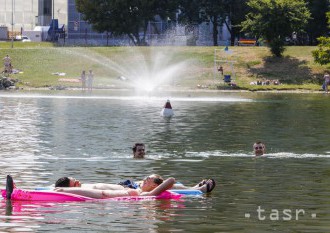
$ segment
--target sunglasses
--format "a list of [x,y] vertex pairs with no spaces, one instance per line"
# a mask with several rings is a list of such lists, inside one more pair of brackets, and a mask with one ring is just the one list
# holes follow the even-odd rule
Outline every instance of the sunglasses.
[[253,148],[256,150],[260,149],[259,150],[263,149],[263,147],[261,146],[258,147]]
[[153,179],[154,183],[157,183],[155,184],[159,185],[163,183],[163,180],[159,178],[155,178],[148,176],[144,178],[143,181],[147,181],[149,179]]

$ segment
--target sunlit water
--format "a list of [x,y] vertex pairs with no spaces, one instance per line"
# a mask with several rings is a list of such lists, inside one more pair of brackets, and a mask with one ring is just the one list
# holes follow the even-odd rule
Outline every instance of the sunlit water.
[[[217,180],[217,188],[209,195],[198,197],[187,197],[179,201],[156,201],[57,203],[0,202],[0,230],[6,232],[55,232],[265,232],[329,232],[330,223],[329,185],[330,177],[330,148],[328,139],[330,134],[330,96],[318,94],[197,93],[157,93],[157,95],[137,96],[133,93],[96,91],[92,94],[73,92],[0,93],[0,157],[1,187],[5,186],[5,177],[8,173],[13,176],[18,187],[26,188],[51,185],[60,176],[74,176],[85,182],[105,182],[114,183],[127,178],[140,179],[151,173],[159,173],[165,177],[173,176],[183,183],[192,185],[209,176]],[[136,142],[145,142],[147,146],[147,160],[132,160],[131,147]],[[256,139],[266,142],[267,155],[257,159],[252,154],[252,144]],[[160,117],[161,109],[167,99],[171,100],[175,115],[171,120]],[[258,215],[258,207],[263,211]]]

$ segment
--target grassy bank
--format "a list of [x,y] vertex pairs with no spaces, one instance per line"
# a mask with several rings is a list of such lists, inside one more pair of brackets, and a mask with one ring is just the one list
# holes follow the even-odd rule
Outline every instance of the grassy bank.
[[[317,47],[287,47],[283,58],[272,58],[267,47],[229,47],[229,53],[224,51],[224,47],[97,47],[54,47],[49,43],[26,43],[18,42],[14,43],[14,49],[9,42],[0,44],[0,57],[3,58],[7,53],[12,59],[13,68],[23,71],[18,74],[12,74],[10,78],[16,78],[20,80],[19,87],[48,87],[53,86],[80,87],[79,83],[69,82],[70,79],[78,79],[82,71],[92,69],[95,74],[95,87],[100,88],[125,88],[135,85],[145,85],[132,82],[139,74],[146,70],[152,71],[150,75],[155,78],[158,73],[169,74],[169,77],[157,77],[157,79],[164,79],[161,85],[167,85],[174,88],[187,89],[205,88],[210,89],[230,89],[231,87],[224,85],[220,74],[215,71],[215,58],[217,66],[223,66],[224,73],[232,76],[239,89],[252,90],[292,90],[301,89],[315,91],[320,90],[323,74],[326,67],[314,63],[311,53]],[[258,86],[249,84],[258,80],[262,81],[269,80],[279,80],[282,85],[272,85]],[[224,60],[234,61],[233,67]],[[65,76],[58,76],[53,73],[65,73]],[[64,78],[68,81],[59,81]],[[121,79],[120,75],[127,78]]]

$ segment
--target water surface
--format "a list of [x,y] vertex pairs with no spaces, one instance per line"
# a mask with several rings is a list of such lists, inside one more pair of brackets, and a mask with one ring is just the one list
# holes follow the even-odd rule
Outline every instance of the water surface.
[[[330,133],[330,96],[318,94],[236,93],[203,93],[195,92],[161,93],[139,96],[134,93],[96,91],[91,94],[77,91],[20,93],[0,92],[0,176],[4,178],[0,186],[4,187],[6,173],[12,175],[18,187],[26,188],[51,185],[60,176],[74,176],[85,182],[104,182],[115,183],[126,178],[139,179],[151,173],[158,173],[166,177],[173,176],[185,184],[197,184],[202,178],[213,177],[217,182],[217,187],[211,194],[200,197],[187,197],[180,201],[99,202],[75,203],[45,203],[7,202],[1,199],[0,227],[3,231],[20,232],[28,231],[87,232],[93,231],[100,232],[271,232],[327,232],[330,226],[329,200],[330,150],[327,138]],[[147,160],[133,160],[131,148],[135,142],[144,142],[147,146]],[[253,156],[252,145],[256,139],[266,142],[267,156],[257,159]],[[167,99],[171,100],[175,115],[170,121],[160,117],[161,109]],[[258,215],[258,208],[264,211]]]

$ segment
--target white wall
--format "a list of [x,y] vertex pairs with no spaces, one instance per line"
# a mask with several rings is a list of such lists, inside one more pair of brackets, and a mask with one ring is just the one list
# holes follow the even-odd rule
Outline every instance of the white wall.
[[[38,0],[0,0],[0,26],[2,25],[7,26],[10,32],[12,28],[12,13],[13,11],[14,31],[20,31],[21,29],[26,30],[33,30],[37,23],[38,9]],[[54,12],[55,16],[54,17],[59,19],[59,24],[67,24],[67,0],[56,0],[54,3],[54,8],[55,8]],[[12,8],[12,3],[14,3],[14,8]]]

